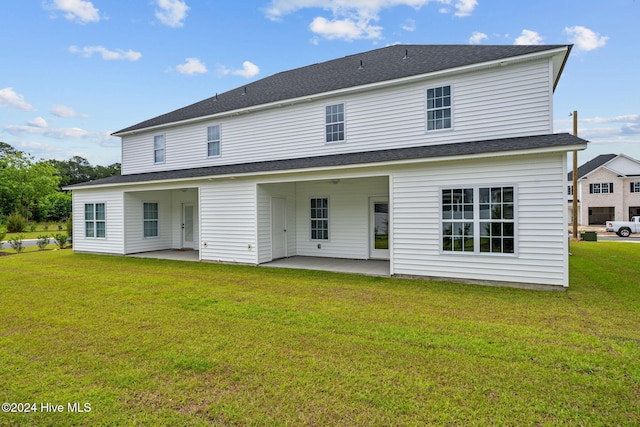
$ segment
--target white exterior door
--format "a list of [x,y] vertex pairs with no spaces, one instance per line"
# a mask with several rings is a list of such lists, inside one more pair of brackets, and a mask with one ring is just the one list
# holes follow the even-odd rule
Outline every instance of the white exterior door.
[[194,249],[194,205],[189,203],[183,203],[182,222],[182,247],[187,248]]
[[370,258],[389,259],[390,255],[389,246],[389,205],[388,198],[370,198],[369,238]]
[[272,210],[271,214],[272,224],[272,259],[283,258],[287,256],[286,233],[286,199],[273,197],[272,200]]

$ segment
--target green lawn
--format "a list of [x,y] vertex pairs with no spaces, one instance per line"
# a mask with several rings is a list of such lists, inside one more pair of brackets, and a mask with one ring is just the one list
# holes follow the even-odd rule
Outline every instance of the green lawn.
[[[568,425],[639,425],[640,417],[640,245],[616,242],[572,243],[571,286],[567,292],[548,292],[279,269],[74,254],[71,250],[38,252],[0,257],[2,303],[0,307],[0,399],[4,402],[35,402],[38,413],[0,413],[1,426],[228,425],[308,425],[319,426],[398,425]],[[70,413],[67,405],[90,403],[90,412]],[[63,405],[64,413],[41,412],[45,403]]]

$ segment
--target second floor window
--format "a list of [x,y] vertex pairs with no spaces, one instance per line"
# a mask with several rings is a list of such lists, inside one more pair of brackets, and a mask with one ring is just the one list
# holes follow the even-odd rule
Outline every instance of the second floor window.
[[154,138],[154,163],[165,163],[165,135],[155,135]]
[[567,194],[569,195],[573,195],[573,185],[568,185],[568,187]]
[[343,141],[345,140],[345,118],[344,103],[339,104],[329,105],[325,107],[326,142],[329,143]]
[[451,98],[451,85],[427,89],[427,130],[430,131],[432,130],[447,129],[452,127]]
[[590,193],[593,194],[608,194],[613,193],[613,183],[593,183],[591,184],[590,185]]
[[208,157],[213,157],[220,156],[220,128],[219,124],[214,126],[209,126],[207,129],[207,153]]
[[631,182],[630,185],[630,192],[633,193],[640,193],[640,182]]

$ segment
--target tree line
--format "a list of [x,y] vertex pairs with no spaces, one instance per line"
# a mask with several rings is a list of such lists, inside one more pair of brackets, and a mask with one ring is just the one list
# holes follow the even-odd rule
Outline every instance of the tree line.
[[18,150],[6,143],[0,141],[0,224],[8,216],[16,213],[30,221],[64,221],[71,215],[71,192],[64,191],[63,187],[70,185],[120,174],[121,164],[117,162],[107,166],[91,165],[88,160],[80,156],[74,156],[66,161],[54,160],[35,160],[33,156]]

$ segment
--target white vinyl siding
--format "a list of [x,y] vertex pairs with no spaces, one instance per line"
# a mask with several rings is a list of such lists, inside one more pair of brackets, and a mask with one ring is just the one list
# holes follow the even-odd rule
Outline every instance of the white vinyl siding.
[[[455,161],[431,164],[427,167],[408,167],[400,169],[393,173],[392,202],[394,217],[393,222],[394,249],[392,271],[396,274],[419,275],[462,279],[530,283],[566,286],[568,278],[566,224],[566,163],[564,154],[549,154],[466,161]],[[493,187],[505,183],[517,188],[517,254],[508,256],[481,256],[474,254],[441,252],[441,189],[449,188]]]
[[[143,132],[123,137],[122,174],[127,174],[218,165],[344,153],[521,136],[547,134],[553,132],[551,113],[552,86],[550,67],[546,59],[451,76],[444,80],[430,80],[343,96],[335,100],[348,105],[348,144],[326,144],[325,110],[330,101],[319,100],[217,119],[224,132],[224,157],[206,158],[202,153],[202,142],[207,130],[207,123],[196,123],[166,128],[166,163],[154,165],[148,161],[148,152],[153,149],[153,132]],[[455,132],[426,132],[426,88],[449,85],[453,87],[452,114],[455,119]]]
[[[73,246],[75,251],[82,252],[110,253],[121,254],[124,252],[123,240],[123,221],[122,217],[123,201],[122,190],[88,190],[73,190],[73,197],[72,206],[73,212]],[[85,206],[89,204],[104,204],[105,212],[105,238],[85,237],[86,228],[85,219]]]
[[[135,253],[156,250],[172,249],[172,232],[173,227],[179,228],[180,222],[172,220],[173,212],[171,201],[171,191],[157,190],[141,190],[130,189],[124,194],[125,206],[124,210],[126,239],[125,249],[126,253]],[[145,214],[145,204],[148,209],[151,204],[157,205],[157,221],[152,219],[153,214],[148,210]],[[157,226],[158,236],[147,235],[155,226],[150,226],[153,221]],[[179,211],[174,214],[179,216]]]

